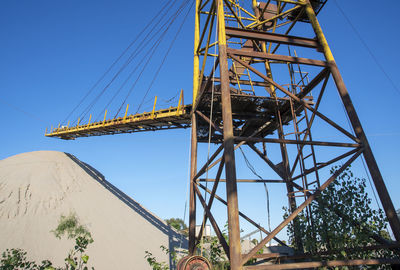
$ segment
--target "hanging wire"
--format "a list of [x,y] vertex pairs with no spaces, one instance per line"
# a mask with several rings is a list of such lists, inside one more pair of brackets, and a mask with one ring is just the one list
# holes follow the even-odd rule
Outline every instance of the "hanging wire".
[[[120,70],[121,71],[127,67],[135,57],[139,55],[145,47],[147,43],[151,43],[152,39],[161,32],[162,32],[158,38],[148,50],[146,53],[144,53],[142,58],[136,66],[134,70],[130,72],[130,73],[123,83],[104,108],[99,114],[96,119],[97,119],[101,116],[102,112],[106,110],[111,103],[134,74],[137,70],[142,64],[144,60],[147,60],[142,68],[140,73],[137,77],[133,85],[130,89],[130,94],[133,90],[133,89],[152,58],[156,50],[175,20],[182,10],[183,5],[185,2],[183,3],[176,12],[172,14],[170,18],[166,20],[162,26],[156,31],[156,27],[154,27],[141,43],[141,47],[134,51],[131,56]],[[147,37],[154,31],[154,33],[150,39],[146,41]],[[162,18],[160,18],[157,24],[161,21]],[[123,103],[119,110],[121,110]],[[116,115],[120,112],[118,111]],[[166,28],[163,30],[161,29]],[[147,56],[150,55],[150,57]]]
[[39,121],[43,123],[47,124],[47,122],[41,118],[36,115],[26,111],[4,100],[0,99],[0,103],[2,103],[15,110],[22,113],[31,118],[37,121]]
[[180,93],[180,90],[178,90],[176,94],[172,97],[168,99],[161,99],[163,98],[159,99],[164,103],[162,104],[169,104],[173,103],[176,99],[177,100],[178,97]]
[[[70,117],[80,106],[106,76],[106,75],[110,73],[110,72],[121,59],[130,49],[136,42],[140,40],[140,38],[147,29],[152,25],[154,21],[150,20],[146,26],[139,32],[133,40],[128,46],[117,58],[95,83],[84,96],[80,101],[74,108],[67,116],[63,121],[62,123],[65,123]],[[165,8],[171,3],[167,0],[164,5],[163,5],[158,13],[161,13],[161,11],[164,11],[164,13],[168,13],[171,9],[172,5],[167,9]],[[157,25],[163,16],[162,17],[161,15],[159,21],[155,24]],[[128,59],[131,59],[133,53],[132,53]],[[145,40],[149,34],[148,33],[144,39]],[[85,111],[84,112],[88,109],[87,108],[83,110]],[[150,33],[153,31],[152,29]],[[98,99],[97,97],[96,100]]]
[[376,64],[388,80],[392,86],[395,91],[399,94],[400,94],[400,90],[386,71],[385,69],[374,54],[367,44],[348,17],[338,3],[337,0],[334,0],[335,5],[348,23],[353,31],[370,55]]
[[[136,66],[136,68],[132,71],[130,73],[121,86],[104,108],[103,110],[104,112],[107,108],[122,89],[134,74],[141,65],[146,59],[146,61],[142,68],[140,72],[130,89],[128,95],[128,97],[135,87],[153,56],[154,56],[155,52],[175,20],[182,11],[184,6],[188,2],[183,2],[176,12],[168,19],[165,22],[154,34],[150,39],[150,40],[146,42],[142,42],[143,45],[141,49],[144,49],[145,43],[149,43],[158,33],[162,32],[158,38],[148,50],[146,53],[144,53],[142,58]],[[121,105],[118,111],[115,116],[116,117],[124,105],[126,100]],[[97,119],[102,115],[102,110],[96,118]],[[142,52],[138,51],[135,56]],[[163,30],[164,26],[166,28]],[[147,56],[150,55],[150,57]]]
[[[268,227],[269,231],[271,231],[270,212],[270,205],[269,192],[267,186],[265,182],[263,182],[267,200],[267,211],[268,223]],[[241,147],[239,147],[244,159],[247,166],[253,174],[259,178],[260,180],[264,180],[263,179],[255,170],[255,169],[249,161],[246,156],[244,152]]]
[[[153,78],[140,104],[139,105],[137,110],[136,113],[139,111],[144,101],[152,87],[157,77],[167,58],[169,53],[173,46],[177,38],[183,27],[184,23],[185,23],[188,16],[188,15],[193,7],[194,3],[195,2],[192,2],[181,24],[170,45],[159,66],[157,70],[154,74]],[[121,106],[119,110],[121,110],[122,106],[125,104],[127,99],[131,93],[132,92],[129,92]],[[190,2],[188,0],[185,4],[185,5]]]

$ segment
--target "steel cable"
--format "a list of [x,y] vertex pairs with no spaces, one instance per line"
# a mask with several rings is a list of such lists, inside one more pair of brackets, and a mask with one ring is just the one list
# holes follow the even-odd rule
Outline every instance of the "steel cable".
[[[265,182],[263,182],[265,191],[266,192],[267,204],[268,225],[268,227],[269,231],[271,231],[270,217],[270,205],[269,192],[267,186]],[[256,172],[254,168],[249,161],[246,156],[244,152],[241,147],[239,147],[244,159],[247,166],[253,174],[259,178],[261,180],[263,180],[263,178]]]
[[[150,43],[152,39],[156,37],[160,30],[167,24],[168,20],[168,18],[161,27],[159,27],[158,31],[156,30],[158,26],[165,17],[166,13],[167,15],[172,8],[173,6],[172,4],[169,8],[164,11],[164,16],[160,16],[159,20],[158,20],[153,28],[146,35],[140,43],[140,45],[131,53],[129,57],[122,66],[113,77],[111,80],[103,89],[92,102],[92,103],[88,105],[82,114],[81,118],[83,119],[89,112],[94,106],[109,87],[116,79],[122,72],[135,58],[135,57],[139,55],[145,47],[147,43]],[[150,34],[154,33],[153,32],[155,33],[149,38]]]
[[[178,36],[181,31],[184,24],[194,4],[193,0],[182,22],[169,47],[167,51],[162,60],[162,61],[154,75],[149,87],[148,88],[142,100],[137,109],[136,113],[138,112],[143,104],[144,101],[152,87],[167,57]],[[127,99],[131,93],[131,90],[126,97],[119,110],[123,107],[126,102]],[[190,1],[186,1],[185,5],[182,10],[183,11],[186,6]]]
[[[144,53],[142,58],[136,67],[132,72],[130,72],[128,76],[104,108],[103,111],[113,102],[116,97],[121,91],[129,81],[143,62],[143,61],[147,59],[147,60],[140,74],[137,78],[134,84],[135,85],[137,84],[136,83],[139,79],[145,68],[152,58],[159,45],[162,41],[165,35],[174,21],[181,11],[181,7],[179,7],[177,12],[176,12],[171,16],[172,20],[172,22],[169,22],[171,19],[167,19],[165,23],[160,27],[150,39],[147,43],[151,43],[149,42],[158,34],[162,31],[164,31],[162,33],[146,53]],[[119,107],[119,109],[117,112],[114,117],[115,118],[123,107],[124,103]],[[142,48],[143,50],[145,45],[142,41],[142,45],[143,44]],[[135,56],[139,55],[140,51],[135,54]],[[166,29],[162,30],[166,25]],[[151,55],[148,58],[147,55]],[[168,22],[170,23],[167,25]]]
[[[128,46],[117,58],[95,83],[84,96],[80,101],[61,123],[65,123],[68,119],[79,107],[92,92],[106,76],[114,67],[129,50],[140,38],[140,37],[147,29],[153,22],[153,20],[151,20],[136,36],[133,40]],[[171,2],[167,1],[166,1],[164,5],[160,10],[164,10],[166,6]]]
[[360,34],[347,16],[344,12],[342,8],[341,8],[336,0],[334,0],[334,2],[338,9],[350,26],[358,38],[370,55],[376,64],[388,80],[392,86],[394,90],[396,90],[398,94],[400,94],[400,90],[386,71],[379,61]]
[[[137,83],[140,79],[147,66],[154,55],[156,50],[166,34],[176,19],[184,9],[187,6],[185,5],[189,2],[183,2],[176,13],[175,13],[173,18],[159,38],[156,43],[154,43],[149,52],[150,57],[148,57],[145,54],[140,63],[141,64],[144,59],[148,59],[147,60],[141,70],[135,81],[129,90],[124,100],[120,106],[115,116],[116,117],[119,113],[123,106],[125,105],[128,98],[133,91]],[[155,77],[152,79],[155,80]],[[143,99],[142,102],[143,104]]]

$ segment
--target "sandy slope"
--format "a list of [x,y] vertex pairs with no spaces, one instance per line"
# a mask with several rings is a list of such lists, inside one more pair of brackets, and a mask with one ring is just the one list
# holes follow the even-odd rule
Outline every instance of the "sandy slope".
[[57,265],[62,265],[66,254],[73,244],[72,240],[57,240],[50,231],[56,227],[60,216],[75,212],[82,223],[86,225],[91,232],[95,241],[88,250],[90,261],[96,269],[150,269],[144,258],[145,250],[151,251],[159,260],[168,261],[167,256],[160,251],[160,244],[168,247],[179,246],[181,237],[172,230],[162,221],[147,210],[103,179],[102,175],[86,164],[78,160],[74,156],[60,152],[48,151],[39,151],[17,155],[0,161],[0,251],[14,247],[24,248],[28,253],[30,258],[36,260],[49,259]]

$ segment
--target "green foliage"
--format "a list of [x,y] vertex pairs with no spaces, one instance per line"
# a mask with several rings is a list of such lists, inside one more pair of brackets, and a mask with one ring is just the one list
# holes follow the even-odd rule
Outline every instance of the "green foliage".
[[78,237],[82,237],[87,239],[92,244],[93,240],[90,233],[87,229],[87,228],[80,224],[76,214],[72,213],[71,213],[67,216],[61,216],[57,228],[53,231],[52,231],[55,235],[59,239],[66,234],[67,238],[70,239],[74,239]]
[[93,242],[93,239],[90,233],[86,227],[80,224],[76,214],[71,213],[67,216],[61,216],[59,223],[57,227],[53,232],[58,239],[65,235],[69,239],[75,239],[75,243],[74,248],[70,251],[68,255],[65,259],[65,270],[87,270],[88,268],[87,263],[88,265],[89,256],[85,252],[89,244]]
[[[368,231],[378,234],[385,238],[390,239],[386,229],[386,220],[382,210],[375,210],[371,208],[371,200],[366,191],[366,180],[354,176],[348,167],[331,185],[326,188],[318,198],[311,203],[311,213],[304,211],[298,215],[299,225],[298,229],[300,233],[305,252],[319,252],[329,250],[343,250],[338,254],[334,254],[326,257],[326,259],[346,259],[361,258],[365,259],[374,257],[391,256],[392,254],[385,251],[359,251],[351,254],[346,253],[344,249],[353,248],[373,244],[377,244],[372,240]],[[294,231],[293,224],[288,225],[289,243],[294,246]],[[356,226],[347,220],[339,217],[335,212],[340,212],[356,221],[361,226]],[[331,171],[332,175],[339,167],[333,167]],[[289,214],[286,208],[285,219]]]
[[170,218],[165,220],[168,225],[174,228],[179,232],[185,235],[186,237],[188,234],[188,228],[187,226],[182,219],[178,218]]
[[[147,251],[145,251],[145,257],[148,263],[153,269],[154,270],[169,270],[169,264],[165,262],[158,262],[151,252]],[[167,248],[165,246],[161,245],[160,247],[163,252],[171,257],[173,263],[177,264],[177,255],[175,251],[171,251]]]
[[[145,251],[145,258],[150,266],[155,270],[168,270],[169,268],[169,263],[165,262],[158,262],[151,252],[147,251]],[[182,234],[186,236],[188,235],[188,228],[187,226],[182,219],[178,218],[169,218],[171,219],[166,219],[165,221],[168,225],[172,227]],[[169,256],[174,264],[177,264],[178,258],[177,260],[177,255],[175,251],[172,251],[165,247],[166,246],[161,245],[160,248],[165,254],[169,255]]]
[[53,232],[57,238],[61,238],[62,236],[66,235],[68,239],[75,239],[75,243],[74,248],[70,251],[65,259],[65,266],[60,268],[53,267],[51,262],[45,259],[40,265],[33,261],[28,261],[26,258],[26,252],[21,249],[8,249],[2,253],[2,257],[0,261],[0,270],[28,269],[31,270],[89,270],[88,265],[89,256],[85,252],[89,244],[93,242],[90,232],[82,225],[80,225],[78,219],[75,214],[71,214],[68,216],[61,216],[58,226]]
[[[215,270],[223,270],[230,269],[229,262],[222,247],[219,242],[218,238],[215,236],[211,236],[213,237],[204,237],[203,240],[203,252],[202,256],[203,256],[208,259],[208,260],[211,264]],[[224,229],[224,231],[222,231],[223,236],[227,238],[227,236]],[[201,249],[200,243],[197,249]]]
[[[208,237],[204,236],[202,241],[197,246],[198,250],[203,250],[203,254],[198,254],[205,257],[211,264],[215,270],[225,270],[230,269],[230,264],[220,243],[218,237],[214,236]],[[228,244],[229,246],[228,227],[228,223],[226,222],[222,231],[221,230],[222,235]]]
[[[229,262],[226,257],[222,247],[219,243],[218,238],[215,236],[211,237],[203,237],[203,241],[198,244],[197,249],[198,251],[202,250],[204,252],[201,255],[205,257],[212,265],[214,270],[225,270],[230,269]],[[154,270],[169,270],[169,264],[165,262],[158,262],[151,252],[145,250],[145,257],[148,263],[152,268]],[[182,231],[187,230],[187,226],[185,225],[183,220],[178,218],[173,218],[166,220],[167,224],[182,232]],[[163,246],[160,246],[161,250],[172,257],[172,262],[176,265],[178,261],[176,251],[171,251],[167,248]],[[224,238],[228,241],[227,228],[227,223],[222,232]]]
[[53,267],[51,262],[47,260],[41,261],[43,262],[39,265],[32,261],[28,261],[26,257],[26,252],[21,249],[7,249],[6,251],[2,253],[2,256],[0,262],[0,270],[10,270],[19,269],[42,270],[54,270],[55,268]]
[[[82,236],[78,236],[75,240],[75,244],[74,249],[71,250],[68,255],[65,259],[65,268],[63,269],[70,270],[88,270],[88,266],[87,266],[89,258],[89,257],[85,252],[89,243],[93,242],[93,239]],[[93,266],[92,269],[94,269]]]

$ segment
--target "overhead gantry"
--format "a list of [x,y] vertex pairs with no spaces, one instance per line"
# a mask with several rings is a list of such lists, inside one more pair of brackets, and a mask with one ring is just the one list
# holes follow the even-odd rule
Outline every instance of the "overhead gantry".
[[[323,256],[342,252],[329,249],[316,253],[304,249],[300,227],[299,213],[312,225],[316,199],[342,173],[357,159],[364,158],[394,236],[394,241],[386,239],[374,232],[368,232],[374,245],[353,248],[351,252],[359,250],[391,250],[398,255],[400,236],[400,222],[365,134],[327,41],[316,16],[327,0],[269,0],[265,2],[229,0],[196,0],[194,42],[193,105],[183,105],[182,96],[177,107],[160,110],[132,115],[128,115],[128,107],[124,117],[103,120],[88,124],[53,128],[45,136],[66,139],[83,137],[191,127],[190,209],[189,218],[189,255],[195,255],[197,245],[201,240],[205,223],[210,222],[228,259],[232,270],[249,269],[287,269],[365,265],[400,264],[399,256],[326,261]],[[251,218],[243,209],[239,209],[238,183],[269,184],[280,184],[285,186],[286,193],[281,196],[287,198],[289,213],[274,229],[268,230],[262,225],[265,220],[261,215]],[[266,164],[261,169],[269,173],[262,179],[238,179],[235,152],[240,147],[246,147]],[[294,240],[295,256],[284,256],[277,254],[262,254],[261,250],[273,240],[284,246],[277,234],[290,224],[294,229]],[[245,254],[241,248],[241,221],[249,223],[263,233],[263,239]],[[216,200],[226,207],[228,226],[228,242],[224,237],[221,226],[212,211]],[[319,202],[318,209],[333,212],[340,222],[346,222],[356,227],[363,226],[354,217],[348,216],[333,206]],[[200,143],[215,144],[217,149],[205,158],[198,155]],[[333,114],[327,115],[324,107],[333,101],[340,105]],[[342,104],[344,109],[343,117],[349,119],[351,128],[345,127],[339,116]],[[180,269],[191,269],[187,258],[179,264]],[[216,194],[220,185],[225,185],[225,197]],[[330,175],[330,165],[341,164],[340,168]],[[202,223],[200,233],[196,235],[196,223]],[[205,210],[203,215],[196,214],[198,208]],[[203,182],[210,182],[214,185],[209,189]],[[327,140],[327,135],[335,134],[332,140]],[[336,92],[337,100],[328,92]],[[202,220],[195,222],[200,215]]]

